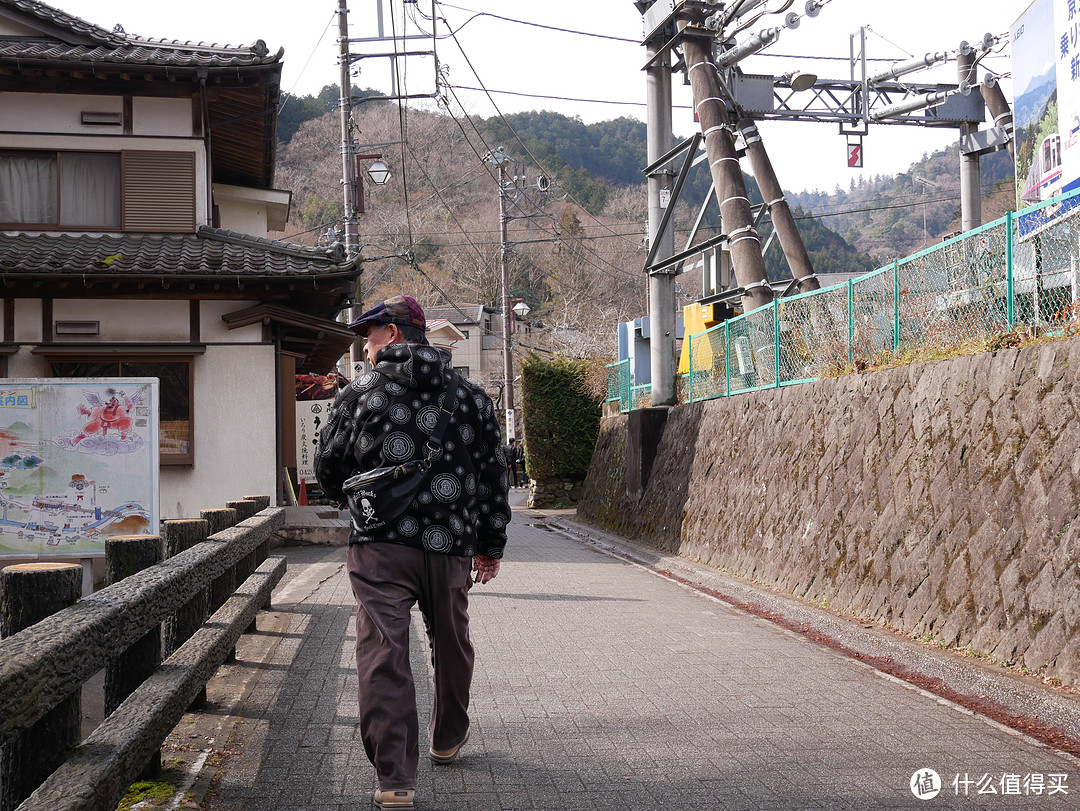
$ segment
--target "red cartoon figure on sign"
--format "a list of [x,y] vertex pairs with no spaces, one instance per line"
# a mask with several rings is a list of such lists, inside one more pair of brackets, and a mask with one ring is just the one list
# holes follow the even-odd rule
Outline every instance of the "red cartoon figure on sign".
[[97,394],[84,391],[85,396],[91,407],[79,405],[78,413],[91,417],[80,434],[73,440],[73,444],[77,444],[87,437],[99,434],[103,437],[107,436],[109,431],[118,432],[121,440],[126,439],[127,433],[134,425],[129,413],[136,405],[121,391],[119,399],[113,390],[108,390],[112,397],[107,401],[103,401]]

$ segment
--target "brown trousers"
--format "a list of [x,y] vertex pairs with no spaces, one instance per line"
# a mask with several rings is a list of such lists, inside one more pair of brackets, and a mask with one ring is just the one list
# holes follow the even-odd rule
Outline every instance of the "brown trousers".
[[472,558],[432,553],[398,544],[374,542],[350,545],[348,553],[348,573],[357,604],[356,625],[356,657],[359,682],[359,721],[362,741],[382,789],[415,788],[418,764],[418,723],[415,690],[409,655],[410,610],[417,603],[425,621],[434,667],[434,698],[429,727],[431,746],[440,751],[461,743],[469,729],[468,709],[474,654],[468,631],[468,593]]

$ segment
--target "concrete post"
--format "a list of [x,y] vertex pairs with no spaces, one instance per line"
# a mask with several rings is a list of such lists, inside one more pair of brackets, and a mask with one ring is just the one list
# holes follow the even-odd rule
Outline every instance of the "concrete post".
[[[247,495],[243,498],[254,503],[256,514],[270,507],[271,498],[267,495]],[[270,549],[270,538],[268,537],[264,542],[259,545],[257,559],[259,566],[268,557]]]
[[779,182],[754,120],[747,118],[738,122],[738,128],[743,134],[754,175],[770,213],[776,233],[793,277],[798,284],[801,293],[819,289],[820,285],[817,279],[809,256],[796,223]]
[[[164,623],[162,636],[163,658],[168,658],[205,623],[209,615],[209,589],[202,589],[197,595]],[[203,519],[176,519],[163,522],[162,529],[164,544],[164,555],[166,559],[173,557],[206,540],[209,533],[209,523]],[[204,685],[191,706],[197,708],[204,706],[207,698]]]
[[[166,658],[174,652],[205,622],[208,615],[208,592],[203,590],[176,614],[165,622],[163,628],[163,657]],[[209,533],[209,523],[203,519],[179,519],[162,522],[162,534],[164,542],[164,558],[171,558],[206,540]]]
[[734,273],[739,284],[745,291],[742,300],[744,313],[772,303],[773,295],[768,282],[759,238],[753,226],[753,216],[734,143],[733,131],[724,100],[724,94],[712,55],[713,33],[701,27],[701,11],[691,10],[678,19],[687,69],[721,213],[722,230],[728,235]]
[[1000,82],[991,83],[985,81],[979,84],[980,91],[991,114],[995,125],[1004,128],[1008,134],[1007,146],[1010,156],[1014,157],[1014,118],[1013,113],[1001,89]]
[[[653,406],[676,405],[675,370],[676,315],[675,310],[675,276],[666,272],[652,274],[648,280],[649,292],[651,401]],[[672,120],[672,99],[670,51],[664,48],[660,41],[646,43],[649,62],[647,70],[647,161],[650,165],[670,151],[673,145]],[[674,254],[674,232],[670,227],[665,235],[658,234],[666,206],[671,204],[672,174],[671,169],[663,169],[647,179],[649,238],[652,245],[657,240],[662,241],[654,256],[656,262]]]
[[[60,703],[29,729],[0,745],[0,811],[12,811],[24,800],[63,762],[79,743],[81,738],[81,690],[76,690],[74,694]],[[12,636],[50,615],[75,603],[81,593],[82,567],[77,563],[25,563],[6,567],[0,574],[0,638]]]
[[[259,557],[260,547],[257,547],[237,563],[235,578],[238,586],[248,579],[262,561]],[[226,508],[233,509],[237,512],[238,522],[254,516],[256,512],[256,506],[254,502],[246,500],[226,501]],[[244,633],[257,633],[257,623],[254,619],[250,625]]]
[[[106,665],[104,685],[104,712],[107,717],[158,668],[162,660],[162,638],[161,627],[159,624]],[[164,548],[161,536],[132,535],[128,536],[114,536],[106,539],[106,586],[112,585],[131,575],[157,564],[163,559]],[[147,772],[156,772],[162,766],[159,750],[146,765]]]
[[[236,573],[238,567],[232,566],[211,584],[209,599],[209,614],[212,615],[219,610],[235,591],[237,586]],[[238,523],[238,516],[236,510],[229,508],[221,509],[207,509],[200,511],[200,517],[206,520],[209,525],[209,535],[211,536]],[[228,655],[227,661],[235,661],[235,647]]]
[[[976,154],[967,155],[961,154],[960,159],[961,201],[962,230],[966,232],[982,224],[982,201],[980,156]],[[957,54],[958,81],[976,83],[975,53],[962,54]],[[978,132],[978,125],[971,123],[960,124],[960,139]]]

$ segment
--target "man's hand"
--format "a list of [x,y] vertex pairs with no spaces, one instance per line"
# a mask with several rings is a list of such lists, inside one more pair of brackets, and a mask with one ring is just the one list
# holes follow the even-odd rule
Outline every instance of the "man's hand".
[[475,582],[479,584],[485,584],[496,577],[500,569],[500,559],[477,554],[473,559],[473,569],[476,573]]

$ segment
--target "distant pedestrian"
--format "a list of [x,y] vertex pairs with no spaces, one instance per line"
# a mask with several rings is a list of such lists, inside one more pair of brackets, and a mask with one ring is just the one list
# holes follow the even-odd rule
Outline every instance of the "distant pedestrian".
[[520,486],[524,487],[529,485],[529,477],[526,470],[526,461],[523,443],[519,440],[516,445],[516,462],[519,475]]
[[[417,709],[409,646],[410,610],[417,603],[423,616],[434,661],[434,698],[429,727],[431,759],[438,764],[451,764],[470,736],[468,709],[475,654],[469,635],[468,596],[471,569],[476,571],[475,583],[485,584],[499,573],[510,513],[507,496],[508,485],[499,427],[492,401],[481,388],[453,372],[448,351],[431,347],[424,336],[426,321],[422,308],[409,296],[396,296],[367,311],[350,326],[367,340],[364,351],[373,368],[339,393],[332,406],[314,458],[316,475],[327,496],[342,501],[350,488],[354,499],[347,566],[356,602],[356,658],[359,681],[359,727],[364,747],[379,780],[373,803],[380,809],[413,809],[419,758]],[[348,487],[350,477],[385,467],[406,471],[423,470],[422,480],[400,515],[383,522],[376,485]]]
[[519,467],[519,456],[520,450],[516,439],[510,439],[508,444],[505,449],[507,469],[510,485],[515,488],[520,486]]

